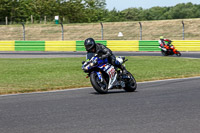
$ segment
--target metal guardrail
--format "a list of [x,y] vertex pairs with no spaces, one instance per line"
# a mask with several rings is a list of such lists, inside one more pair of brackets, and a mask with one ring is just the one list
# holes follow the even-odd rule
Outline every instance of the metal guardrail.
[[[85,51],[84,45],[84,41],[0,41],[0,51]],[[105,45],[113,51],[160,51],[158,41],[152,40],[147,41],[141,40],[109,40],[107,41],[103,40],[99,40],[98,43],[101,43]],[[172,44],[180,51],[200,51],[200,41],[190,40],[174,40]]]

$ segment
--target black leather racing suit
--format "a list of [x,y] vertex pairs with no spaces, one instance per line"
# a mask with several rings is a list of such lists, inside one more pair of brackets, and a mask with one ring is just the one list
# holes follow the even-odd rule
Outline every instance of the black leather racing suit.
[[112,51],[108,48],[102,44],[98,43],[96,43],[95,54],[99,55],[97,56],[103,59],[107,58],[109,63],[112,64],[112,65],[117,67],[121,69],[124,74],[127,72],[127,71],[124,66],[119,63],[116,59],[115,55],[113,55]]
[[116,57],[113,55],[111,50],[102,44],[98,43],[97,42],[95,50],[95,54],[98,54],[98,58],[99,57],[103,59],[107,58],[109,63],[113,65],[115,65],[115,63]]

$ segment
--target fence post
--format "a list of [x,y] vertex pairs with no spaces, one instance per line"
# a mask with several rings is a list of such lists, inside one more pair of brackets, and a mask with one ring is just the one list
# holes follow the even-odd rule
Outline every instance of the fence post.
[[33,15],[31,15],[31,24],[33,24]]
[[103,35],[104,29],[103,28],[103,24],[104,23],[100,22],[101,26],[101,39],[103,40],[104,39]]
[[64,32],[63,23],[61,21],[60,25],[61,23],[62,33],[62,40],[64,40]]
[[24,23],[21,23],[23,27],[23,40],[25,40],[25,27]]
[[142,40],[142,26],[141,22],[139,22],[140,26],[140,40]]
[[6,21],[6,25],[8,25],[8,17],[6,15],[5,19]]
[[184,28],[185,30],[184,26],[184,22],[182,20],[183,30],[183,34],[182,32],[183,36],[183,41],[184,39]]
[[46,24],[46,16],[44,16],[44,24]]

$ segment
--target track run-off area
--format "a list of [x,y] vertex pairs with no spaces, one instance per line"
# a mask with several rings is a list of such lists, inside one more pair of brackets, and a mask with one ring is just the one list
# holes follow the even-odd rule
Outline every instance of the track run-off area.
[[[107,94],[103,95],[97,94],[92,87],[85,88],[71,89],[59,91],[42,92],[32,93],[4,95],[0,95],[0,132],[3,133],[81,133],[144,133],[186,133],[190,132],[195,133],[199,133],[200,129],[200,104],[199,100],[200,92],[200,77],[192,77],[194,78],[175,79],[155,81],[143,82],[138,83],[138,87],[136,92],[129,93],[122,90],[112,90]],[[0,52],[0,58],[44,58],[67,57],[81,57],[85,56],[85,52],[13,52],[15,53]],[[161,56],[161,52],[115,52],[115,56]],[[184,52],[180,58],[200,58],[200,53],[196,52]]]

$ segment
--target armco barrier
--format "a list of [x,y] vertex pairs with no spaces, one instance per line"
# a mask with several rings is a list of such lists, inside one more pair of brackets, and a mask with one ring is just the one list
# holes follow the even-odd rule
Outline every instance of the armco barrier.
[[126,40],[128,41],[123,40],[122,42],[122,40],[116,41],[112,40],[114,41],[107,41],[107,47],[111,49],[113,51],[139,51],[139,41],[132,41]]
[[139,51],[160,51],[159,45],[158,41],[154,41],[148,40],[150,41],[139,41]]
[[15,41],[0,41],[0,51],[15,51]]
[[[85,41],[0,41],[0,51],[85,51],[84,42]],[[99,41],[95,41],[98,43],[102,43],[113,51],[160,51],[158,41],[154,40],[145,41],[141,40],[140,41],[136,40],[111,40],[107,41],[105,40],[101,40]],[[200,51],[200,40],[175,40],[171,43],[180,51]]]
[[189,40],[187,40],[181,41],[183,40],[178,40],[176,41],[176,40],[171,43],[175,46],[175,47],[177,50],[182,51],[200,51],[200,41],[198,40],[191,40],[193,41]]
[[45,41],[15,41],[15,51],[45,51]]
[[76,51],[76,41],[45,41],[45,51]]

